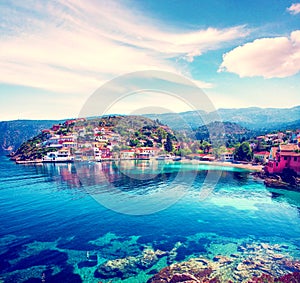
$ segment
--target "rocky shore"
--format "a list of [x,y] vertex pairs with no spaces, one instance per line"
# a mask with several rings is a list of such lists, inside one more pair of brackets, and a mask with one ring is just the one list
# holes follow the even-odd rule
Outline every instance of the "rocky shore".
[[[290,253],[290,247],[284,244],[256,243],[250,244],[246,243],[239,246],[234,254],[226,255],[217,254],[210,258],[202,256],[192,257],[181,262],[176,262],[175,258],[180,248],[180,244],[176,245],[171,251],[154,250],[151,248],[146,248],[138,255],[115,259],[107,261],[98,266],[95,272],[95,277],[100,278],[105,282],[109,282],[117,278],[123,280],[131,278],[138,275],[141,271],[145,272],[149,275],[153,274],[151,278],[146,279],[145,282],[150,283],[174,283],[178,282],[195,283],[233,283],[237,282],[246,283],[267,283],[284,282],[295,283],[300,282],[300,261],[293,258]],[[159,262],[164,262],[169,266],[157,268]]]
[[268,187],[282,188],[285,189],[300,189],[300,179],[299,177],[291,176],[286,176],[277,174],[271,175],[266,174],[263,170],[259,172],[255,172],[251,173],[255,178],[259,178],[263,180],[265,185]]
[[286,246],[274,245],[270,245],[266,243],[261,244],[245,245],[239,247],[239,253],[228,256],[217,255],[211,260],[203,257],[193,258],[187,261],[173,264],[163,269],[158,273],[149,279],[146,283],[174,283],[178,282],[195,283],[232,283],[237,282],[250,283],[295,282],[300,282],[300,261],[293,260],[292,258],[285,254]]
[[95,273],[96,277],[105,279],[117,277],[123,279],[137,274],[139,270],[145,270],[150,268],[157,263],[160,258],[167,255],[167,252],[159,250],[145,249],[141,255],[135,256],[130,256],[113,260],[110,260],[100,265],[97,269]]

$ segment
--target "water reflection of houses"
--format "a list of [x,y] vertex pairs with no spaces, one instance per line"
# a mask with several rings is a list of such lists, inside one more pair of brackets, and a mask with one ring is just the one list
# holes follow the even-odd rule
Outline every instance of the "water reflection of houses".
[[132,170],[137,169],[141,171],[146,171],[144,170],[151,171],[149,170],[156,171],[161,167],[161,163],[154,160],[122,160],[118,163],[118,167],[128,170]]
[[[74,165],[70,163],[58,163],[56,164],[44,164],[41,166],[36,166],[38,173],[41,174],[41,173],[47,177],[54,181],[59,185],[63,183],[67,184],[69,188],[78,188],[82,187]],[[61,186],[58,187],[61,188]]]

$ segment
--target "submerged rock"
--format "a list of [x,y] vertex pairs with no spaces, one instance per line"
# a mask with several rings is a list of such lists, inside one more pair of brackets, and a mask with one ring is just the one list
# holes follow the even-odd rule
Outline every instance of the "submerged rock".
[[179,263],[173,264],[163,269],[146,282],[151,283],[189,282],[216,283],[220,282],[227,283],[233,282],[254,283],[272,283],[279,282],[300,283],[297,279],[300,273],[300,262],[293,260],[287,255],[277,253],[283,249],[281,245],[274,245],[264,243],[260,244],[252,244],[240,245],[239,250],[244,252],[239,254],[234,254],[230,257],[217,255],[211,260],[203,258],[195,258]]
[[214,278],[211,277],[212,273],[218,269],[219,265],[208,260],[204,258],[197,258],[195,259],[191,259],[185,262],[173,264],[163,269],[157,274],[148,280],[147,283],[151,283],[168,282],[172,283],[179,282],[211,282],[209,281],[203,281],[203,279],[211,280]]
[[109,260],[98,267],[94,275],[99,278],[112,278],[116,277],[121,278],[127,278],[137,274],[141,268],[143,270],[148,269],[158,262],[159,258],[166,255],[167,253],[160,250],[145,249],[142,254],[134,257],[130,256],[123,258],[113,260]]
[[136,267],[137,263],[137,259],[134,257],[129,257],[131,256],[128,257],[119,259],[111,260],[108,261],[102,264],[98,267],[96,272],[95,275],[96,277],[105,278],[111,278],[115,277],[122,278],[126,278],[137,274],[138,272]]

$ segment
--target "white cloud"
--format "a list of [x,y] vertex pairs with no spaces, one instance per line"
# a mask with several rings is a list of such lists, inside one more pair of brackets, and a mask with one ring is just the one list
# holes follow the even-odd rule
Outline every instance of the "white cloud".
[[[0,36],[0,65],[1,71],[0,82],[40,88],[53,91],[68,93],[78,93],[89,92],[100,86],[101,83],[121,74],[146,69],[156,69],[178,73],[179,66],[173,59],[183,58],[190,62],[197,56],[208,50],[215,49],[226,43],[246,35],[247,31],[244,26],[240,26],[223,29],[210,28],[202,30],[190,31],[167,28],[161,23],[145,17],[138,11],[134,11],[133,6],[129,9],[115,2],[109,1],[72,1],[68,0],[52,1],[34,1],[29,2],[19,1],[13,1],[13,8],[3,6],[0,13],[0,30],[6,30]],[[211,86],[205,82],[198,82],[204,87]]]
[[292,4],[288,9],[287,7],[287,11],[293,15],[299,14],[300,12],[300,3],[296,3]]
[[223,55],[223,61],[218,71],[226,71],[238,74],[241,77],[248,77],[261,76],[265,78],[283,78],[297,74],[300,70],[300,30],[296,30],[291,33],[289,37],[263,38],[254,40],[254,41],[238,47]]

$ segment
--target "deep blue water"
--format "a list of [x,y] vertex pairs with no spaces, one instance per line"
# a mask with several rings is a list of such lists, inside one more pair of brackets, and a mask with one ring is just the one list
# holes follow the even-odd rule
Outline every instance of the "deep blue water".
[[[300,238],[300,192],[266,188],[262,181],[253,179],[247,171],[228,168],[178,164],[126,163],[116,166],[111,163],[91,163],[29,166],[17,165],[2,156],[0,162],[0,278],[5,282],[41,282],[41,275],[45,273],[45,282],[109,282],[110,279],[101,278],[95,273],[97,266],[109,260],[140,255],[144,248],[156,250],[170,251],[177,245],[181,245],[171,263],[164,258],[147,270],[138,269],[132,274],[123,274],[123,282],[145,282],[151,275],[151,270],[158,270],[173,262],[186,260],[190,257],[203,256],[210,258],[217,254],[230,254],[236,252],[238,246],[244,243],[263,242],[289,245],[289,251],[293,257],[299,258]],[[208,173],[216,184],[202,200],[201,193],[212,184],[204,180]],[[89,251],[92,260],[87,261],[86,252]],[[119,278],[113,278],[113,282],[117,282]]]

